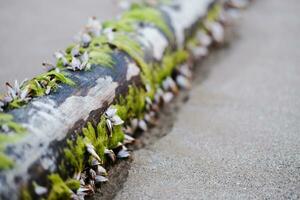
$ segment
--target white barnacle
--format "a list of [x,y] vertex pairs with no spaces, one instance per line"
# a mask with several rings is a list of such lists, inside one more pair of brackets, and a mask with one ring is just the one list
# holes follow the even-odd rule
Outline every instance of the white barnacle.
[[168,77],[163,81],[162,86],[165,91],[171,90],[173,93],[177,94],[178,92],[178,88],[175,82],[171,77]]
[[81,66],[81,62],[78,58],[74,57],[72,57],[72,60],[70,64],[67,68],[68,68],[74,71],[79,70],[80,70]]
[[26,102],[30,100],[30,97],[28,97],[29,93],[29,89],[30,88],[26,87],[23,89],[21,89],[22,85],[24,84],[26,80],[22,81],[20,85],[16,79],[14,86],[13,86],[7,82],[6,84],[7,88],[7,93],[4,99],[3,98],[4,102],[8,103],[16,99],[21,99],[19,100],[24,101]]
[[51,91],[51,86],[48,85],[46,88],[45,94],[47,94],[48,95]]
[[124,145],[122,145],[122,149],[117,153],[117,157],[123,159],[121,158],[126,158],[130,157],[130,154],[127,149]]
[[109,107],[105,113],[106,118],[110,118],[114,116],[116,114],[117,110],[117,109],[110,107]]
[[191,69],[188,64],[184,64],[180,66],[179,71],[180,74],[190,79],[192,78],[192,73]]
[[147,131],[148,129],[148,127],[145,121],[143,120],[139,120],[138,125],[139,128],[143,131]]
[[85,30],[90,34],[95,37],[100,35],[101,34],[102,26],[100,22],[95,18],[97,17],[90,17],[88,20],[88,22],[86,26],[85,25]]
[[110,119],[106,119],[106,125],[108,130],[109,136],[110,137],[112,137],[113,130],[112,121],[111,123]]
[[156,124],[156,121],[154,116],[150,115],[150,113],[146,113],[144,117],[144,120],[148,123],[154,125]]
[[3,108],[5,104],[4,103],[3,101],[0,101],[0,112],[3,112]]
[[191,84],[189,79],[182,75],[178,75],[176,78],[176,82],[179,86],[180,88],[185,89],[189,89],[191,88]]
[[101,159],[98,155],[95,150],[95,148],[92,144],[88,143],[87,142],[86,147],[88,152],[96,159],[100,162],[101,162]]
[[117,115],[115,115],[110,119],[113,125],[115,126],[123,124],[125,122]]
[[96,166],[96,171],[97,175],[107,176],[107,172],[105,168],[100,165],[100,163],[98,164],[93,166],[95,167]]
[[103,30],[103,33],[107,36],[108,40],[110,43],[113,42],[114,38],[114,33],[112,29],[111,28],[107,28]]
[[92,38],[91,37],[88,33],[83,32],[80,37],[80,40],[83,46],[88,46],[91,41]]
[[87,51],[86,51],[80,56],[81,64],[80,68],[81,70],[84,69],[89,70],[91,67],[90,63],[88,62],[89,60],[89,55]]
[[97,174],[96,173],[93,169],[90,169],[89,172],[89,174],[93,180],[95,178]]
[[2,131],[5,133],[11,132],[10,131],[10,129],[8,125],[7,124],[3,124],[1,127]]
[[39,185],[35,183],[34,184],[34,189],[35,193],[39,196],[46,194],[48,191],[49,190],[45,187]]
[[115,154],[112,150],[108,149],[105,149],[104,152],[104,154],[108,156],[112,162],[115,162],[116,158]]
[[110,121],[113,126],[117,126],[123,124],[124,122],[117,114],[117,109],[115,108],[109,107],[105,113],[105,115],[106,119],[110,120]]
[[229,0],[229,5],[230,5],[235,8],[239,8],[239,9],[247,7],[248,3],[249,5],[249,0]]
[[128,10],[130,7],[131,3],[127,0],[120,0],[118,4],[119,7],[123,10]]
[[97,184],[107,182],[108,180],[106,177],[99,175],[95,177],[95,183]]
[[207,56],[209,52],[207,47],[203,46],[198,46],[196,47],[191,50],[194,57],[199,58]]
[[104,116],[105,114],[107,128],[108,128],[110,135],[111,137],[113,130],[113,126],[117,126],[122,124],[125,122],[116,114],[117,110],[117,109],[110,107],[109,107],[105,113]]
[[159,104],[162,98],[164,93],[162,89],[160,88],[158,88],[155,94],[154,99],[157,104]]
[[164,103],[167,103],[171,102],[174,97],[173,93],[169,92],[167,92],[163,94],[163,99]]
[[206,26],[210,32],[213,38],[216,42],[221,43],[224,41],[224,29],[222,25],[218,22],[206,22]]
[[[89,56],[87,51],[86,50],[83,54],[78,57],[79,53],[79,51],[77,55],[77,52],[74,52],[74,55],[73,55],[71,63],[67,66],[67,68],[73,70],[73,71],[82,70],[86,69],[86,70],[90,69],[91,66],[89,62],[88,63],[89,59]],[[75,56],[76,54],[76,58]]]
[[124,144],[130,144],[134,142],[136,140],[134,138],[126,134],[125,133]]
[[71,51],[71,55],[74,57],[76,57],[80,55],[79,45],[77,45],[73,47]]
[[67,66],[69,63],[65,56],[65,53],[60,51],[58,51],[54,53],[54,57],[56,58],[56,62],[57,61],[61,60],[64,66]]
[[92,186],[90,185],[84,185],[86,186],[82,186],[76,191],[77,197],[81,198],[79,199],[84,199],[84,197],[90,195],[94,193],[94,190]]
[[27,102],[28,101],[32,98],[28,97],[29,93],[29,87],[25,87],[22,91],[21,89],[20,98],[20,100],[23,101]]
[[211,45],[212,41],[211,37],[206,33],[203,31],[198,31],[196,35],[196,36],[199,41],[201,45],[201,46],[205,46],[206,47]]

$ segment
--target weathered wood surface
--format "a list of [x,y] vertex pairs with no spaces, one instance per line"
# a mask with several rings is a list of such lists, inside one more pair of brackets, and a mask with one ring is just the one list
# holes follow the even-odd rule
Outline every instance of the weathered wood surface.
[[[14,119],[28,129],[28,134],[18,142],[9,146],[6,150],[7,154],[13,158],[16,162],[16,166],[12,169],[0,173],[0,190],[1,196],[5,198],[10,197],[13,199],[17,198],[16,192],[22,184],[31,179],[35,179],[41,176],[45,173],[54,172],[57,168],[57,161],[61,155],[65,140],[80,131],[87,121],[97,121],[99,117],[115,99],[116,95],[125,94],[129,84],[139,83],[140,70],[136,64],[126,53],[116,50],[113,57],[115,62],[114,68],[110,68],[101,66],[93,66],[92,70],[87,72],[70,72],[70,78],[76,82],[76,86],[63,85],[56,92],[46,96],[35,99],[25,106],[10,112],[14,117]],[[174,4],[160,7],[161,12],[163,12],[176,38],[176,46],[182,47],[187,37],[187,33],[193,26],[198,21],[205,16],[208,9],[214,0],[189,0],[185,1],[178,1]],[[154,59],[158,61],[162,59],[165,50],[170,44],[164,34],[155,27],[145,26],[140,28],[140,35],[139,39],[144,48],[146,60],[150,61]]]

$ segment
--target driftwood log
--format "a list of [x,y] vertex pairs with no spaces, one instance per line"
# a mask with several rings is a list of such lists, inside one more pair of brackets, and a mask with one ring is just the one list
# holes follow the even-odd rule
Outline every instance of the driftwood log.
[[[129,85],[141,85],[141,70],[137,63],[126,52],[116,49],[113,53],[114,66],[112,68],[104,66],[92,66],[91,71],[84,71],[68,72],[68,77],[74,81],[77,85],[73,86],[62,84],[54,93],[31,100],[27,105],[7,112],[13,116],[15,121],[27,129],[27,134],[15,143],[7,146],[5,153],[15,161],[15,165],[12,169],[0,171],[0,195],[2,199],[16,199],[20,198],[20,191],[22,187],[32,181],[39,180],[40,183],[46,182],[47,175],[57,171],[63,153],[63,149],[66,145],[66,140],[74,138],[79,134],[88,121],[96,125],[100,117],[113,102],[116,101],[116,97],[127,94]],[[172,41],[160,30],[154,26],[140,26],[138,39],[143,47],[146,62],[158,62],[162,60],[166,49],[170,46],[175,50],[185,47],[187,40],[195,30],[196,26],[206,15],[211,6],[218,1],[214,0],[191,0],[183,1],[179,0],[174,3],[158,6],[157,9],[163,14],[165,22],[167,23],[174,36],[174,41]]]

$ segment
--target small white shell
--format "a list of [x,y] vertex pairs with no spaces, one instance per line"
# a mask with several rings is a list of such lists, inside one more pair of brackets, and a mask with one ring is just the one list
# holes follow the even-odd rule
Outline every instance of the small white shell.
[[106,176],[107,174],[107,172],[105,168],[100,165],[98,165],[97,168],[96,172],[98,176],[99,175]]
[[111,119],[112,124],[116,126],[116,125],[120,125],[124,123],[124,122],[118,115],[114,115]]
[[176,77],[176,81],[180,88],[186,89],[190,89],[191,88],[191,84],[189,80],[190,79],[188,79],[185,77],[181,75],[179,75]]
[[100,35],[101,34],[102,26],[100,22],[101,21],[99,21],[94,17],[90,17],[87,24],[85,28],[86,28],[86,29],[91,35],[95,37]]
[[101,159],[95,151],[95,149],[93,145],[91,144],[86,144],[87,151],[95,158],[100,162],[101,162]]
[[124,10],[128,10],[130,7],[131,3],[127,0],[120,0],[118,4],[121,9]]
[[147,123],[154,125],[155,123],[155,121],[154,116],[153,118],[150,114],[146,113],[148,114],[145,114],[144,118]]
[[123,159],[121,158],[126,158],[130,157],[130,153],[126,150],[128,149],[123,149],[119,151],[117,155],[117,157]]
[[180,74],[181,74],[188,78],[192,78],[192,72],[190,68],[187,64],[184,64],[180,66],[179,70]]
[[116,158],[115,153],[111,150],[107,149],[106,148],[104,152],[106,156],[107,155],[111,160],[111,161],[115,162]]
[[45,93],[46,94],[48,95],[51,91],[51,87],[49,86],[47,86]]
[[96,173],[92,168],[91,170],[90,168],[89,173],[93,180],[95,178],[97,174]]
[[207,27],[210,31],[214,40],[219,43],[222,43],[224,40],[224,29],[222,25],[220,23],[216,22],[207,22],[206,25]]
[[105,115],[107,118],[111,118],[116,114],[117,110],[117,109],[110,107],[109,107],[105,113]]
[[211,37],[209,35],[202,31],[198,31],[196,36],[199,41],[201,45],[202,46],[203,46],[207,47],[211,45],[212,41]]
[[74,71],[76,71],[76,70],[81,68],[81,62],[78,58],[74,57],[72,57],[71,65],[72,66],[68,67]]
[[200,47],[195,47],[192,49],[192,53],[194,57],[199,58],[203,57],[208,55],[208,50],[207,48],[203,46],[198,46]]
[[148,129],[146,122],[143,120],[139,120],[138,125],[139,128],[144,131],[147,131]]
[[95,177],[95,182],[98,183],[103,183],[108,181],[108,179],[106,177],[98,175],[98,176]]
[[5,104],[3,103],[5,102],[0,101],[0,112],[3,112],[3,108]]
[[112,137],[113,132],[113,128],[112,123],[110,120],[111,119],[106,119],[106,125],[109,133],[109,137]]
[[2,130],[6,133],[8,133],[10,130],[9,126],[7,124],[3,124],[1,127]]
[[39,196],[47,193],[48,191],[49,190],[45,187],[38,185],[35,183],[34,185],[34,189],[35,193]]
[[136,140],[134,138],[126,134],[125,135],[124,144],[130,144],[134,142]]
[[81,37],[81,41],[85,47],[86,46],[91,42],[91,36],[90,35],[86,33],[82,33]]
[[174,94],[171,92],[166,92],[165,94],[164,92],[163,99],[164,103],[168,103],[171,102],[174,97]]
[[76,46],[72,48],[71,53],[72,56],[74,57],[79,56],[80,52],[79,50],[79,46],[77,44]]
[[130,121],[131,127],[133,131],[133,132],[137,129],[138,125],[138,119],[135,118]]

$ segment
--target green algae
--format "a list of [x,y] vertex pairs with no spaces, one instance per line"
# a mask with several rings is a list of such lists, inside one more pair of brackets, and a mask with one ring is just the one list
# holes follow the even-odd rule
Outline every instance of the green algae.
[[117,110],[117,114],[125,121],[126,121],[133,118],[143,118],[143,116],[145,109],[145,103],[147,95],[145,90],[136,86],[132,85],[134,86],[129,86],[128,93],[124,99],[124,97],[120,97],[118,103],[114,106]]
[[[55,91],[58,87],[59,84],[62,83],[72,86],[76,85],[75,84],[71,79],[67,77],[67,73],[63,71],[62,72],[58,72],[54,70],[45,73],[37,76],[31,80],[28,81],[24,83],[21,87],[21,89],[28,89],[29,91],[29,95],[31,98],[38,97],[46,95],[46,92],[49,87],[51,91]],[[7,108],[8,110],[12,109],[19,108],[27,104],[27,101],[17,98],[8,104]]]
[[119,49],[124,51],[125,52],[135,60],[142,69],[142,71],[146,74],[148,74],[149,68],[149,66],[145,63],[144,58],[144,53],[143,53],[141,45],[136,41],[129,36],[124,34],[116,34],[113,41],[111,43],[117,47]]
[[107,21],[103,23],[103,28],[109,28],[116,31],[117,32],[129,32],[127,33],[135,31],[135,26],[134,28],[133,22],[132,20],[128,20],[123,18],[124,19],[118,20],[113,20]]
[[108,141],[107,136],[108,138],[107,134],[103,134],[104,132],[105,130],[106,132],[105,121],[103,117],[98,124],[97,128],[96,130],[90,122],[87,123],[87,127],[82,129],[83,134],[86,138],[87,142],[92,144],[95,148],[96,153],[100,156],[101,160],[104,160],[104,152],[105,148],[107,145]]
[[80,181],[73,179],[67,179],[69,180],[65,181],[66,186],[73,191],[75,191],[80,188]]
[[49,194],[47,199],[50,200],[63,200],[70,199],[71,196],[73,192],[72,191],[68,186],[62,179],[58,174],[52,174],[48,176],[48,177],[52,184],[51,190]]
[[20,196],[22,197],[19,199],[24,200],[32,200],[33,199],[28,188],[26,187],[22,187]]
[[76,174],[80,173],[83,170],[84,166],[84,157],[86,150],[86,148],[84,140],[82,136],[78,136],[75,142],[73,144],[73,141],[69,140],[67,142],[68,146],[65,148],[64,149],[65,161],[64,165],[65,164],[69,167],[73,167],[70,169],[68,169]]
[[6,170],[12,168],[14,165],[14,161],[12,161],[9,157],[4,154],[5,153],[0,152],[0,170]]
[[97,50],[92,50],[89,54],[90,58],[89,62],[93,65],[98,65],[110,67],[112,68],[115,63],[113,60],[111,55],[106,52],[101,51]]
[[222,8],[220,4],[216,3],[217,4],[214,4],[210,11],[208,13],[206,17],[206,20],[209,21],[215,21],[219,18]]
[[1,113],[0,114],[0,127],[5,126],[9,129],[9,131],[15,133],[13,134],[0,133],[0,171],[10,169],[14,166],[14,161],[10,158],[4,153],[5,149],[8,144],[12,144],[16,142],[22,137],[25,135],[26,129],[19,124],[13,121],[13,116],[9,114]]
[[170,76],[174,70],[178,65],[183,63],[186,61],[187,61],[189,55],[187,51],[183,50],[178,50],[178,51],[165,55],[162,61],[162,63],[157,66],[156,67],[154,71],[155,83],[160,85],[166,77]]

